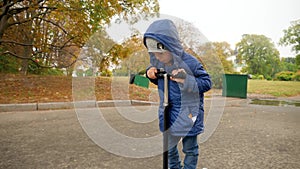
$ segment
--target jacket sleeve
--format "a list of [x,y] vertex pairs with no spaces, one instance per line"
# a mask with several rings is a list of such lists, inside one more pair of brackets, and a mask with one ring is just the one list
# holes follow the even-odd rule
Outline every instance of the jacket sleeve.
[[148,77],[147,72],[151,67],[155,67],[153,66],[149,66],[146,70],[146,76],[149,80],[151,82],[156,85],[158,84],[158,79],[152,79]]
[[152,65],[148,66],[148,68],[146,70],[146,76],[150,81],[151,82],[156,85],[158,84],[158,79],[152,79],[147,76],[147,71],[152,67],[156,67],[157,68],[158,61],[155,57],[154,55],[149,53],[150,57],[150,64]]
[[211,89],[212,85],[211,79],[209,75],[204,69],[202,65],[198,62],[195,66],[193,66],[191,70],[193,74],[194,75],[187,74],[184,84],[180,85],[181,90],[191,92],[195,92],[203,93]]

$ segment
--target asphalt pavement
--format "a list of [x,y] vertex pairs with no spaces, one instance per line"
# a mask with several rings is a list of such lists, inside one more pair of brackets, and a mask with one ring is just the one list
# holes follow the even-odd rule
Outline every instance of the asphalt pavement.
[[[157,112],[157,103],[138,103],[130,101],[124,102],[113,102],[117,107],[107,105],[112,103],[89,102],[81,103],[68,103],[70,107],[55,107],[41,109],[41,105],[33,104],[34,109],[8,109],[6,104],[6,110],[2,107],[0,115],[0,145],[1,155],[0,168],[6,169],[11,168],[72,168],[84,169],[88,168],[99,169],[158,169],[162,168],[161,134],[158,130]],[[214,99],[206,99],[205,106],[206,133],[199,137],[200,152],[198,168],[219,169],[296,169],[300,168],[300,107],[291,105],[277,106],[250,104],[251,99],[226,98],[218,97]]]

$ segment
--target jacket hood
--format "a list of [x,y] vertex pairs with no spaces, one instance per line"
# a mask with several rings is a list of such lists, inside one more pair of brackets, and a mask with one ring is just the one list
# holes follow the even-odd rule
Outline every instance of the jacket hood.
[[163,20],[159,20],[155,21],[149,26],[144,35],[144,37],[143,41],[145,46],[147,47],[146,42],[146,38],[151,38],[156,40],[162,43],[172,54],[178,56],[176,57],[181,57],[183,53],[183,48],[180,42],[176,26],[175,25],[171,20],[167,19],[161,19]]

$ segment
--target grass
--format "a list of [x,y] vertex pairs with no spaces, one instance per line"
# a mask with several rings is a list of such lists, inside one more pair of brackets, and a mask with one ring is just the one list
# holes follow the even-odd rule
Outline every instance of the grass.
[[248,89],[247,87],[248,93],[257,94],[263,94],[272,95],[278,97],[287,97],[300,95],[300,82],[292,81],[276,81],[258,80],[248,80]]
[[[109,100],[115,99],[116,100],[122,100],[126,99],[150,101],[155,101],[159,100],[156,86],[150,83],[149,89],[130,84],[128,77],[114,77],[110,78],[102,77],[98,77],[94,79],[85,78],[81,80],[79,79],[74,80],[72,77],[58,76],[43,76],[29,75],[25,76],[14,74],[0,74],[0,104],[17,103],[55,102],[65,102],[72,101],[74,98],[79,99],[86,99]],[[286,81],[277,81],[255,80],[248,80],[248,93],[253,94],[258,94],[271,95],[277,97],[281,97],[300,96],[300,82]],[[205,94],[208,98],[213,93],[221,93],[221,89],[213,89]],[[73,88],[75,84],[77,84],[77,88]]]

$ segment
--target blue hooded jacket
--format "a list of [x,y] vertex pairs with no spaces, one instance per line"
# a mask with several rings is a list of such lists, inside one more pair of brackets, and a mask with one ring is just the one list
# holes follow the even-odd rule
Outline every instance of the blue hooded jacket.
[[[144,44],[147,48],[146,38],[151,38],[156,40],[163,44],[168,51],[170,51],[173,57],[173,65],[168,66],[156,59],[155,55],[153,53],[149,53],[151,66],[149,66],[147,70],[152,67],[161,68],[170,73],[175,69],[184,69],[187,74],[184,84],[169,80],[168,96],[170,124],[169,132],[173,135],[178,136],[194,136],[203,132],[204,128],[203,119],[204,121],[204,116],[203,99],[204,95],[203,93],[211,89],[211,82],[210,77],[206,71],[203,68],[202,64],[194,57],[184,51],[179,39],[178,33],[176,27],[172,21],[167,19],[159,20],[152,23],[146,31],[144,35]],[[164,78],[152,79],[149,78],[150,81],[158,86],[158,90],[160,98],[159,115],[159,122],[160,130],[164,132],[164,108],[163,104],[164,100]]]

